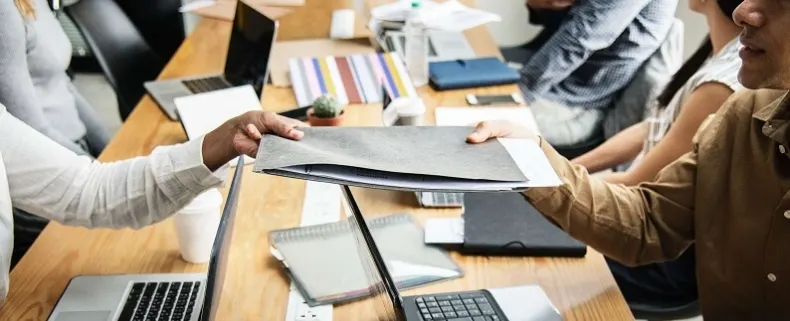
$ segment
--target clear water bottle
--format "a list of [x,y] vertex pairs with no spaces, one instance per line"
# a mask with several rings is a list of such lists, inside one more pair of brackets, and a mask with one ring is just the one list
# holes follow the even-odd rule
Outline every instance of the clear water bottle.
[[405,46],[405,63],[410,77],[414,85],[418,87],[428,83],[428,41],[425,27],[420,14],[420,1],[414,0],[411,4],[411,8],[406,21],[404,29],[406,37]]

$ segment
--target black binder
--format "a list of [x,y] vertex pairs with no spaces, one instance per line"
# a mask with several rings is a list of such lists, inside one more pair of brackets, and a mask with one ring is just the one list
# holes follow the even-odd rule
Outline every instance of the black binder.
[[574,239],[549,221],[542,215],[519,193],[465,193],[464,198],[464,242],[461,252],[467,254],[515,256],[562,257],[582,257],[586,255],[587,249],[586,245]]

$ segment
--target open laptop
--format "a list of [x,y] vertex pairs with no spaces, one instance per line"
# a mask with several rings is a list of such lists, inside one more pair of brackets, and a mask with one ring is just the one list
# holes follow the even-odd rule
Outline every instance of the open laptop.
[[223,211],[213,246],[207,274],[200,273],[190,274],[146,274],[136,275],[78,276],[72,279],[47,320],[52,321],[126,321],[149,320],[178,321],[214,321],[225,320],[216,316],[223,288],[241,184],[243,168],[241,157],[239,163],[236,167],[234,176]]
[[268,78],[268,65],[278,29],[278,23],[248,5],[243,1],[239,1],[236,10],[223,74],[217,75],[205,75],[193,77],[145,82],[144,87],[170,119],[179,120],[174,102],[175,98],[204,92],[223,89],[248,84],[252,85],[259,97]]
[[[415,192],[415,195],[421,207],[436,208],[462,208],[464,203],[463,193],[450,193],[428,192]],[[392,102],[392,98],[386,89],[386,87],[382,85],[382,118],[384,126],[391,126],[395,124],[397,119],[397,112],[388,108]]]
[[344,185],[340,187],[345,199],[345,212],[350,213],[349,222],[358,244],[362,263],[367,270],[373,296],[379,301],[378,320],[418,321],[559,321],[563,319],[541,288],[535,285],[517,287],[434,294],[418,296],[401,296],[390,273],[349,187]]
[[[428,32],[428,62],[464,59],[471,59],[477,57],[473,49],[462,32],[454,32],[433,30]],[[405,48],[406,36],[404,32],[400,31],[388,31],[385,35],[385,50],[398,53],[405,58]]]

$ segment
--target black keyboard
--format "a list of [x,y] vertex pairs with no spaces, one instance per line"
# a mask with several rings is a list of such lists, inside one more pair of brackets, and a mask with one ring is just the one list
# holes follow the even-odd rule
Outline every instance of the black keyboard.
[[429,296],[421,296],[416,298],[416,302],[423,320],[436,321],[505,321],[506,319],[498,314],[490,301],[483,293],[478,291],[466,293]]
[[118,321],[183,321],[190,320],[193,314],[196,301],[200,287],[200,282],[139,282],[133,284],[123,308]]
[[217,90],[226,89],[231,87],[223,78],[219,77],[210,77],[206,78],[202,78],[182,81],[182,82],[191,92],[196,94],[199,93],[208,92]]

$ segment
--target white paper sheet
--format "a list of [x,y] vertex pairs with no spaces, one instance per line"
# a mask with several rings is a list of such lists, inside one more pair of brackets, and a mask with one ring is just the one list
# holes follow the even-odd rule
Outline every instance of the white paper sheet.
[[513,138],[498,138],[499,141],[505,148],[511,156],[516,164],[524,175],[529,179],[530,187],[547,187],[560,186],[562,182],[556,173],[543,152],[535,141]]
[[427,244],[464,244],[464,219],[459,217],[460,218],[433,218],[425,220],[424,229],[424,242]]
[[402,279],[417,276],[432,276],[444,278],[449,278],[458,276],[460,273],[455,270],[447,269],[425,265],[415,264],[397,260],[389,260],[388,269],[393,279]]
[[532,129],[539,134],[539,129],[533,115],[528,107],[437,107],[435,113],[437,126],[469,126],[483,121],[506,120]]
[[[261,110],[260,100],[252,87],[248,85],[176,98],[174,102],[181,121],[189,139],[194,139],[204,135],[210,132],[232,118],[249,111]],[[252,163],[253,159],[245,156],[245,164]],[[238,160],[232,160],[230,164],[235,165]]]

